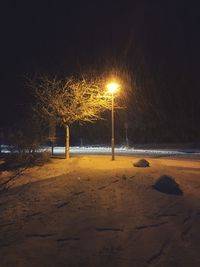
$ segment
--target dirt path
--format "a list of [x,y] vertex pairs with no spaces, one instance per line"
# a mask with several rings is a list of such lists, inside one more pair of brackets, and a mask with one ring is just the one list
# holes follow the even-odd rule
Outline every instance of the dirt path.
[[[133,162],[137,159],[129,157],[118,157],[116,162],[111,162],[109,156],[83,156],[71,159],[67,164],[65,160],[53,160],[53,162],[42,167],[36,167],[25,171],[24,175],[20,178],[6,194],[0,198],[0,266],[19,267],[72,266],[90,267],[103,266],[107,267],[114,266],[134,266],[138,267],[149,266],[200,266],[200,235],[199,231],[200,223],[200,205],[199,199],[200,181],[199,160],[169,159],[149,159],[151,168],[133,168]],[[166,195],[153,189],[152,184],[162,174],[168,174],[174,177],[180,185],[184,192],[183,196]]]

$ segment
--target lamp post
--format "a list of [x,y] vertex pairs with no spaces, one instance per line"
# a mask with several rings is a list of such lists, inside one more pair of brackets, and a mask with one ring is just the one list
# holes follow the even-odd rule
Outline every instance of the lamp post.
[[114,130],[114,94],[119,88],[119,84],[118,84],[114,82],[107,84],[108,91],[111,95],[112,99],[112,128],[111,126],[112,132],[111,142],[112,150],[112,160],[115,160],[115,145]]

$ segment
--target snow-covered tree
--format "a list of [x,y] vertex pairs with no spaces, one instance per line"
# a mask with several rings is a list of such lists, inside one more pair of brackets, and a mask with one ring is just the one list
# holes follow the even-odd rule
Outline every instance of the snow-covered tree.
[[108,93],[106,87],[106,81],[102,78],[87,78],[83,77],[79,78],[54,79],[50,79],[46,77],[42,77],[40,78],[32,79],[28,81],[28,86],[32,88],[34,93],[35,99],[35,103],[33,108],[36,113],[47,121],[54,121],[58,124],[66,128],[66,158],[69,158],[69,126],[75,122],[94,122],[101,118],[102,112],[108,109],[111,109],[111,97]]

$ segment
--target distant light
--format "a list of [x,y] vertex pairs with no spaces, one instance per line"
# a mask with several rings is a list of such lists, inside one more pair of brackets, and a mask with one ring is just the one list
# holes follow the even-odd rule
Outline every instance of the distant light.
[[109,83],[107,86],[108,90],[109,93],[114,94],[119,88],[120,87],[119,84],[118,84],[114,82],[111,82],[113,83]]

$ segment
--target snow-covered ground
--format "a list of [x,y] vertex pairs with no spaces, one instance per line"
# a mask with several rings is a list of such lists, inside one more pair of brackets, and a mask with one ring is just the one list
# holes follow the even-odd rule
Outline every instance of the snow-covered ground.
[[[200,199],[199,195],[200,185],[200,159],[187,159],[178,157],[144,157],[151,163],[149,168],[137,168],[132,165],[138,160],[139,156],[118,156],[115,161],[111,161],[110,155],[74,155],[68,160],[55,158],[48,164],[27,169],[11,184],[11,188],[7,192],[0,196],[0,267],[41,267],[45,266],[74,267],[123,267],[189,267],[200,267],[200,257],[199,253],[200,245]],[[163,174],[171,176],[175,179],[183,192],[183,196],[168,195],[155,190],[152,186],[158,178]],[[3,171],[0,178],[1,181],[11,176],[13,172]]]
[[[140,149],[121,147],[116,147],[114,151],[118,154],[141,155],[139,154],[156,155],[181,155],[191,153],[200,155],[200,150],[187,150],[189,149],[181,150],[174,150],[162,149],[164,150],[158,149]],[[111,152],[111,148],[109,147],[71,147],[70,151],[71,153],[90,154],[110,154]],[[58,153],[62,151],[64,152],[64,148],[59,148],[58,146],[55,150],[56,153]]]
[[[189,149],[185,148],[175,149],[166,149],[168,148],[162,149],[141,149],[122,147],[116,147],[114,152],[118,155],[152,155],[152,156],[156,155],[167,156],[180,155],[184,156],[189,155],[200,156],[200,149]],[[111,154],[111,147],[95,146],[81,146],[83,147],[77,146],[71,146],[70,149],[70,153],[75,154],[103,154],[108,155],[106,154]],[[65,147],[60,147],[56,146],[55,148],[54,146],[54,154],[64,154],[65,152]],[[6,153],[10,153],[9,147],[5,146],[2,146],[2,152]],[[41,153],[43,151],[50,151],[51,153],[51,147],[44,147],[40,149]]]

